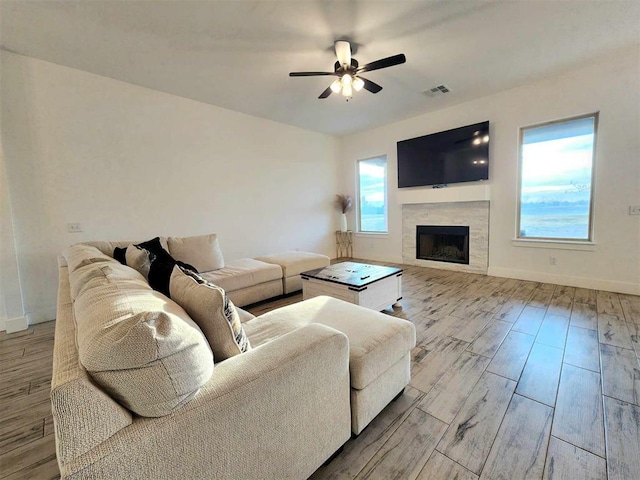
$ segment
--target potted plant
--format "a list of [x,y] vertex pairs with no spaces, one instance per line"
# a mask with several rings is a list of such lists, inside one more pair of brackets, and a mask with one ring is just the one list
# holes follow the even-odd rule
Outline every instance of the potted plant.
[[349,195],[343,194],[337,194],[336,197],[335,204],[337,208],[341,213],[341,225],[340,230],[345,233],[348,229],[346,212],[347,213],[352,209],[353,205],[352,199]]

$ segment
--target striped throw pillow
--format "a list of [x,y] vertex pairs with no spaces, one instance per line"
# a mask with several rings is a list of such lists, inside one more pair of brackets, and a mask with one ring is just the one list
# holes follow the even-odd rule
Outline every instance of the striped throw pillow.
[[169,288],[171,298],[183,308],[201,329],[209,343],[214,355],[214,360],[218,362],[248,351],[251,347],[235,307],[222,288],[209,282],[196,273],[177,264],[171,275]]

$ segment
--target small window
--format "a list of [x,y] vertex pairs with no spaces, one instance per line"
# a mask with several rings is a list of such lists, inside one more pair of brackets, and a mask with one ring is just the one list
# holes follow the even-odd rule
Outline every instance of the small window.
[[366,233],[387,233],[388,229],[387,214],[387,166],[386,157],[379,157],[370,159],[358,161],[358,197],[359,231]]
[[520,154],[520,185],[518,237],[550,240],[592,241],[592,214],[593,180],[597,124],[598,114],[584,116],[521,129]]

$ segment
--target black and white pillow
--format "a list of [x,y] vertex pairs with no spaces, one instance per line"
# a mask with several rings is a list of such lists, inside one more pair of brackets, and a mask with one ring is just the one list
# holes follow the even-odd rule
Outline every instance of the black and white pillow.
[[[116,258],[122,263],[135,269],[143,275],[153,289],[162,293],[170,297],[169,286],[171,274],[175,265],[179,265],[187,270],[191,270],[197,273],[197,270],[192,266],[174,259],[162,246],[158,236],[148,241],[137,244],[130,245],[125,249],[116,248],[114,252],[114,258]],[[125,261],[120,260],[124,256]],[[124,255],[121,253],[124,249]]]
[[127,265],[126,260],[126,252],[127,248],[125,247],[115,247],[113,254],[114,259],[118,260],[122,265]]
[[150,267],[154,256],[147,250],[137,245],[132,244],[127,247],[125,254],[126,265],[132,267],[144,276],[147,281],[149,280]]
[[171,275],[170,286],[171,298],[182,307],[201,329],[208,341],[213,352],[215,361],[217,362],[245,352],[251,349],[251,345],[242,325],[237,310],[222,288],[207,281],[195,272],[176,265]]

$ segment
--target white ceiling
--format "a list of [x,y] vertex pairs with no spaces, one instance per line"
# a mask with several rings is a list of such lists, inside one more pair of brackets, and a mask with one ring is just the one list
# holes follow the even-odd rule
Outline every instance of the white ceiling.
[[[640,42],[640,1],[569,0],[488,1],[478,0],[456,1],[273,0],[251,1],[120,1],[108,0],[58,1],[0,0],[2,47],[7,50],[249,114],[329,134],[345,134],[377,126],[504,90],[567,70]],[[340,38],[347,38],[359,45],[354,55],[361,64],[399,53],[406,54],[407,64],[369,73],[367,78],[385,87],[380,93],[358,92],[348,104],[339,94],[320,101],[317,97],[331,83],[331,77],[289,78],[289,71],[332,70],[335,60],[333,41]],[[420,93],[442,83],[453,91],[439,98],[429,99]]]

